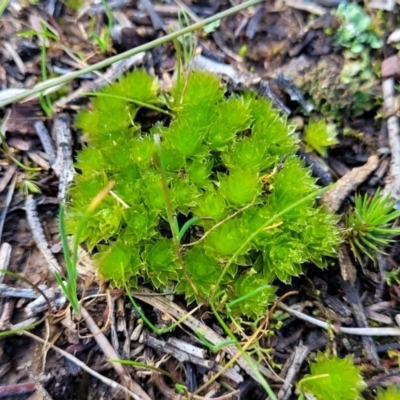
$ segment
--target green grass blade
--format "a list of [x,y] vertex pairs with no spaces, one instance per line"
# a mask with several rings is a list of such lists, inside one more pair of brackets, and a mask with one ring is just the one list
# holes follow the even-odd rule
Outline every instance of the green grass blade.
[[186,222],[183,226],[181,230],[179,232],[178,237],[178,241],[180,242],[182,238],[188,229],[198,221],[201,219],[198,217],[193,217],[187,221]]
[[207,25],[218,20],[226,17],[262,2],[264,0],[250,0],[243,3],[216,14],[197,23],[191,25],[187,27],[171,33],[150,42],[104,60],[100,62],[79,70],[70,73],[54,79],[50,81],[43,82],[39,85],[22,93],[12,96],[0,101],[0,107],[10,104],[52,88],[58,85],[64,84],[87,73],[96,71],[109,66],[118,61],[151,49],[186,34],[202,28]]
[[64,258],[66,265],[67,271],[69,271],[72,267],[72,262],[69,249],[67,236],[67,232],[65,222],[65,208],[63,203],[61,203],[59,209],[59,227],[60,235],[62,246]]
[[130,102],[140,107],[151,109],[160,113],[162,113],[169,116],[173,115],[169,112],[160,108],[149,103],[142,102],[128,97],[121,96],[110,94],[98,92],[99,93],[91,92],[83,92],[82,95],[97,97],[109,97],[123,100],[129,102]]

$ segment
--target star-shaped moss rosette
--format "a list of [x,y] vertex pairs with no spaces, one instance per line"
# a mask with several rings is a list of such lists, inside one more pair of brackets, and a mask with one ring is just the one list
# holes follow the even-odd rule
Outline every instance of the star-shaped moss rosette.
[[306,398],[313,398],[317,400],[362,400],[361,392],[367,387],[360,374],[360,367],[354,365],[352,356],[347,356],[342,359],[333,355],[326,355],[319,352],[315,361],[310,363],[310,374],[305,376],[298,384],[297,388],[300,393],[306,395]]

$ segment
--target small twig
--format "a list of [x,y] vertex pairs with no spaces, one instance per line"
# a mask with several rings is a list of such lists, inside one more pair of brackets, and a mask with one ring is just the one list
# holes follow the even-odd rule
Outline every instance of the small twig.
[[276,96],[274,94],[272,91],[268,82],[264,80],[262,80],[256,85],[256,90],[257,92],[260,96],[269,98],[273,103],[275,107],[279,108],[283,113],[288,115],[291,114],[291,110]]
[[[344,280],[349,282],[352,284],[354,284],[356,280],[357,276],[357,271],[351,260],[349,253],[348,246],[347,248],[346,244],[342,244],[339,246],[338,253],[338,260],[340,268],[341,275]],[[340,223],[339,226],[341,225]]]
[[[343,280],[341,283],[341,286],[345,293],[347,299],[350,304],[352,311],[356,321],[357,325],[362,328],[368,328],[368,322],[366,317],[364,311],[359,295],[357,291],[353,285],[347,281]],[[375,344],[372,338],[367,336],[363,336],[362,339],[363,346],[368,357],[372,362],[376,366],[380,366],[380,361],[377,353]]]
[[48,156],[48,158],[50,165],[54,163],[56,157],[54,149],[54,144],[44,124],[41,120],[39,120],[34,122],[34,127],[37,134],[44,150]]
[[[11,249],[12,249],[10,244],[5,242],[1,245],[0,250],[0,269],[3,270],[7,270],[9,266],[10,259],[11,253]],[[0,287],[2,286],[6,286],[8,285],[3,285],[2,283],[4,279],[5,273],[1,272],[3,273],[0,273]]]
[[152,4],[149,0],[140,0],[140,2],[146,10],[146,11],[150,18],[152,22],[154,30],[159,30],[164,28],[164,22],[154,9],[153,5]]
[[26,154],[33,162],[46,171],[50,169],[50,163],[43,158],[37,151],[27,151]]
[[26,370],[29,376],[34,382],[36,385],[36,390],[37,390],[41,393],[42,397],[42,400],[52,400],[52,398],[43,386],[39,379],[34,375],[31,369],[27,367]]
[[26,74],[26,67],[24,63],[18,53],[10,43],[4,40],[3,44],[5,48],[8,52],[12,58],[16,66],[21,74],[24,75]]
[[[145,303],[149,304],[163,312],[170,315],[179,320],[183,318],[187,315],[187,312],[174,303],[163,297],[147,296],[135,292],[134,296]],[[188,316],[182,323],[194,331],[200,331],[204,337],[208,341],[213,345],[217,345],[225,341],[225,339],[207,326],[192,316]],[[257,380],[257,378],[247,361],[241,356],[237,348],[233,345],[225,346],[223,350],[232,357],[237,357],[236,361],[239,366],[254,379]],[[263,375],[274,381],[279,381],[279,379],[266,368],[262,365],[258,365],[258,368]]]
[[232,59],[237,63],[243,63],[243,57],[237,54],[226,45],[224,40],[222,36],[218,31],[214,31],[213,33],[212,31],[212,37],[215,43],[223,53],[225,53],[228,57]]
[[[115,9],[120,9],[125,6],[131,3],[131,1],[129,0],[112,0],[107,2],[107,4],[108,8],[112,10]],[[100,4],[92,4],[89,8],[89,14],[90,16],[94,16],[105,12],[105,8],[103,4],[99,3]]]
[[9,169],[13,170],[14,176],[10,184],[5,201],[3,205],[3,208],[0,215],[0,239],[2,236],[2,234],[4,226],[5,219],[8,212],[9,206],[11,203],[13,195],[14,195],[15,187],[17,179],[17,175],[16,171],[17,167],[16,164],[14,168],[14,166],[10,166]]
[[318,183],[322,186],[327,186],[333,183],[333,178],[328,165],[318,156],[312,153],[305,152],[305,148],[302,144],[297,153],[304,161],[306,166],[310,167],[312,171],[312,176],[317,177],[318,179]]
[[112,346],[115,350],[119,349],[119,341],[116,328],[115,315],[115,306],[116,298],[109,296],[110,300],[108,303],[108,310],[110,321],[111,341]]
[[209,369],[213,369],[215,365],[215,362],[211,360],[205,360],[204,358],[200,358],[194,355],[177,348],[166,342],[155,338],[145,332],[144,331],[139,339],[139,343],[143,343],[150,347],[167,354],[169,354],[181,362],[190,362],[196,365]]
[[254,7],[254,12],[252,16],[248,19],[247,28],[245,33],[247,38],[251,40],[253,39],[257,32],[257,29],[265,13],[265,5],[261,4]]
[[10,385],[0,386],[0,398],[3,398],[9,396],[23,395],[24,394],[30,393],[36,390],[36,386],[34,382],[25,382],[27,383],[22,383],[14,384]]
[[44,311],[49,309],[47,301],[50,301],[51,305],[57,310],[62,308],[66,302],[66,296],[58,290],[59,291],[55,291],[54,288],[49,288],[43,291],[48,299],[41,295],[31,302],[24,308],[24,312],[25,316],[30,317],[34,316]]
[[69,103],[76,100],[81,97],[83,97],[85,92],[95,92],[114,81],[125,72],[134,65],[138,65],[142,63],[144,58],[145,53],[139,53],[128,58],[117,62],[110,67],[105,73],[94,81],[87,81],[82,84],[80,88],[69,94],[65,97],[58,99],[53,105],[53,109],[56,110],[62,109]]
[[[71,60],[68,59],[64,60],[64,63],[71,66],[74,70],[79,69],[86,68],[90,65],[89,64],[82,60],[73,53],[70,49],[66,47],[61,44],[60,49],[64,51],[71,59]],[[97,71],[93,71],[93,76],[94,75],[100,77],[104,76],[103,75],[103,74],[96,70]],[[82,79],[86,77],[92,73],[87,73],[89,74],[84,74],[79,77],[78,79]]]
[[284,0],[284,2],[287,6],[292,7],[295,9],[301,10],[317,15],[321,16],[327,13],[327,9],[317,4],[317,2],[305,0]]
[[[192,394],[188,394],[185,396],[178,394],[175,390],[170,388],[165,382],[162,374],[156,372],[152,374],[152,379],[160,391],[170,400],[184,400],[188,398],[198,400],[205,400],[210,398],[208,397],[203,397],[198,395]],[[212,397],[213,400],[229,400],[235,397],[241,392],[237,390],[218,397]]]
[[52,273],[57,272],[61,274],[62,269],[61,268],[53,254],[50,250],[37,212],[36,203],[32,196],[27,196],[25,203],[25,209],[28,222],[32,232],[33,237],[39,249],[43,255],[47,263],[49,268]]
[[[4,190],[14,175],[18,167],[15,163],[11,163],[13,164],[10,164],[2,177],[0,181],[0,194]],[[0,141],[1,143],[1,138]]]
[[390,193],[395,200],[399,202],[400,200],[400,136],[399,117],[396,115],[391,115],[395,108],[395,82],[393,78],[390,78],[383,81],[382,87],[384,102],[385,112],[390,115],[387,120],[387,124],[389,143],[391,150],[391,156],[390,171],[385,188],[382,194],[384,196]]
[[291,396],[292,392],[292,383],[299,371],[304,361],[310,352],[310,349],[302,344],[300,346],[296,347],[294,351],[285,366],[288,365],[288,368],[286,374],[285,380],[283,384],[278,393],[278,399],[283,400],[287,400]]
[[55,119],[53,128],[55,133],[57,149],[57,155],[52,163],[50,163],[54,171],[59,178],[59,185],[58,198],[64,200],[65,198],[68,185],[73,181],[74,175],[74,170],[72,156],[72,143],[71,134],[69,126],[69,118],[67,114],[60,114]]
[[[86,309],[81,305],[81,314],[86,323],[87,328],[90,330],[99,346],[108,360],[116,360],[120,358],[115,349],[111,345],[105,336],[101,331]],[[111,364],[121,379],[124,384],[128,387],[135,393],[136,398],[143,400],[151,400],[147,393],[142,389],[140,385],[133,380],[129,374],[124,366],[120,363],[112,362]]]
[[190,354],[188,355],[193,355],[199,358],[205,358],[207,352],[203,349],[173,337],[168,338],[168,344],[169,344],[174,347],[179,349],[184,352]]
[[[11,318],[12,313],[14,308],[15,301],[9,298],[3,299],[3,297],[0,301],[0,328],[6,328]],[[0,286],[1,286],[7,271],[8,271],[11,253],[11,246],[7,243],[3,243],[0,249],[0,266],[1,270],[5,270],[0,273]]]
[[400,336],[400,328],[390,328],[386,327],[382,328],[353,328],[345,327],[335,328],[332,324],[319,320],[308,315],[298,311],[288,306],[283,303],[279,303],[278,307],[290,314],[298,318],[317,326],[327,330],[332,330],[338,333],[342,333],[354,335],[367,336]]
[[324,193],[321,199],[321,203],[325,205],[330,212],[336,212],[339,208],[345,198],[362,183],[366,180],[371,173],[375,171],[379,164],[379,160],[377,156],[373,155],[368,158],[367,163],[360,167],[354,168],[337,181],[335,185]]
[[[43,344],[46,344],[53,349],[62,355],[67,359],[78,366],[91,375],[99,380],[103,383],[109,386],[115,390],[121,390],[132,398],[136,400],[143,400],[144,398],[134,393],[126,388],[122,385],[108,378],[101,375],[89,367],[83,362],[71,354],[59,348],[53,344],[49,343],[37,336],[29,332],[25,331],[22,334],[35,340]],[[145,398],[149,399],[148,397]]]
[[17,324],[10,324],[9,327],[10,331],[20,331],[26,329],[31,325],[35,324],[38,321],[40,321],[37,323],[41,323],[43,320],[37,320],[39,319],[37,318],[29,318]]
[[4,299],[4,302],[0,310],[0,331],[8,328],[10,324],[11,318],[13,314],[15,303],[15,299]]
[[[146,344],[146,345],[164,353],[172,355],[173,357],[181,362],[189,362],[195,365],[198,365],[205,368],[219,372],[224,369],[211,360],[205,360],[203,354],[201,354],[203,350],[187,343],[185,343],[186,348],[175,346],[171,340],[167,342],[155,338],[143,332],[138,342]],[[237,384],[243,382],[243,377],[236,371],[232,368],[222,371],[222,375],[229,379]]]

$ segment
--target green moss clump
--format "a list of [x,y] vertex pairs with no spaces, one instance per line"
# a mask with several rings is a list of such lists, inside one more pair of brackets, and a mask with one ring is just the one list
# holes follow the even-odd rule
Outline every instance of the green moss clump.
[[400,398],[400,386],[398,385],[395,385],[391,386],[386,389],[378,388],[377,393],[375,400],[396,400]]
[[[77,125],[85,134],[87,144],[78,155],[76,168],[80,171],[71,190],[67,224],[70,233],[74,232],[78,221],[85,211],[91,199],[112,179],[116,182],[115,189],[100,205],[89,221],[80,239],[96,250],[95,258],[98,264],[100,276],[118,286],[124,285],[124,279],[133,286],[147,282],[160,291],[172,282],[176,282],[176,292],[185,294],[189,302],[207,300],[212,292],[226,291],[228,298],[233,300],[265,286],[255,297],[249,296],[231,309],[233,313],[257,318],[273,298],[274,289],[270,284],[277,278],[285,282],[302,273],[302,263],[311,261],[324,268],[324,256],[333,256],[340,239],[335,217],[315,205],[316,182],[295,154],[298,140],[285,118],[272,108],[270,103],[251,94],[240,96],[226,96],[225,89],[216,77],[207,73],[196,71],[162,97],[155,80],[141,71],[136,71],[103,90],[93,101],[91,109],[80,113],[77,118]],[[183,244],[189,244],[206,235],[198,245],[181,247],[181,257],[196,290],[190,285],[174,247],[166,207],[166,196],[159,169],[158,158],[165,177],[170,205],[181,226],[192,217],[200,218],[184,235]],[[148,133],[142,130],[138,116],[140,102],[159,107],[169,107],[173,118],[154,124]],[[287,208],[307,196],[307,200],[288,212]],[[273,227],[269,222],[273,217],[283,212]],[[227,273],[219,280],[223,268],[229,262]],[[161,141],[156,145],[155,137]]]
[[317,400],[362,400],[361,392],[367,387],[360,374],[360,367],[354,365],[352,356],[347,356],[343,360],[333,355],[326,355],[322,353],[318,353],[316,360],[310,364],[311,374],[302,379],[298,385],[298,390],[303,394],[309,395],[307,398],[311,397]]

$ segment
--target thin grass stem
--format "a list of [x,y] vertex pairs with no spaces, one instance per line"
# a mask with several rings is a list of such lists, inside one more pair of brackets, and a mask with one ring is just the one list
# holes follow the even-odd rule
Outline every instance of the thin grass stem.
[[221,19],[229,16],[261,2],[264,0],[250,0],[248,1],[216,14],[199,22],[179,30],[166,35],[164,37],[156,39],[150,42],[109,58],[98,63],[89,66],[80,70],[75,71],[57,78],[51,79],[38,85],[33,88],[26,91],[6,98],[0,101],[0,107],[4,106],[37,94],[53,87],[64,84],[87,73],[96,71],[109,66],[116,62],[137,54],[151,49],[186,34],[202,28],[207,25]]

